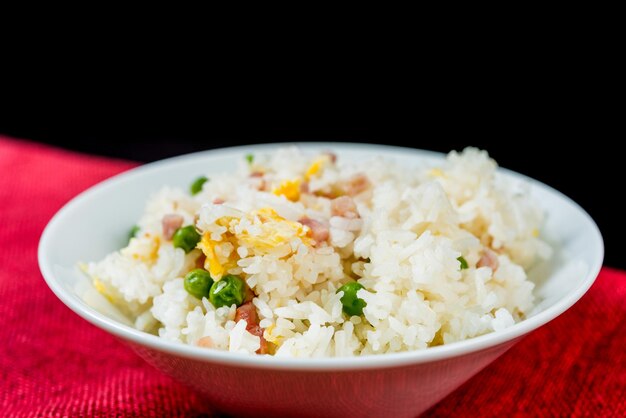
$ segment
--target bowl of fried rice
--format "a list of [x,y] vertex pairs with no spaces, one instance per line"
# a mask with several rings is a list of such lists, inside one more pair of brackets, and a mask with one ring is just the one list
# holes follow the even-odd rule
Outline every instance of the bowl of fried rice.
[[108,179],[77,196],[55,215],[40,238],[39,261],[45,280],[61,301],[84,319],[127,342],[146,362],[203,393],[217,411],[244,416],[414,416],[430,407],[506,351],[523,336],[566,311],[587,291],[597,276],[603,257],[603,240],[593,220],[573,200],[537,181],[499,167],[486,151],[470,148],[444,155],[420,150],[365,144],[311,143],[290,145],[270,144],[205,151],[149,164]]

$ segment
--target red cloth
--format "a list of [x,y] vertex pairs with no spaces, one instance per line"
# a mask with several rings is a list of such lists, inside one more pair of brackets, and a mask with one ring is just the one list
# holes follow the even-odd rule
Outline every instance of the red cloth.
[[[41,232],[53,214],[64,204],[82,190],[112,175],[133,167],[134,163],[72,153],[29,142],[0,138],[0,313],[0,416],[171,416],[211,414],[210,405],[197,394],[146,364],[121,342],[75,315],[55,297],[44,282],[37,265],[36,250]],[[548,325],[533,333],[472,379],[429,411],[425,416],[481,416],[485,417],[538,416],[626,416],[626,272],[604,268],[595,284],[577,305]]]

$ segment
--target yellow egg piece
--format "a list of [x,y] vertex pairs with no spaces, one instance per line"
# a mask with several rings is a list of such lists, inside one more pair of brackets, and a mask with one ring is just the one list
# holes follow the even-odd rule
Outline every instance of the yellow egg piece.
[[212,278],[216,278],[222,276],[224,272],[224,267],[219,261],[215,253],[215,245],[218,243],[215,241],[210,239],[210,233],[205,233],[201,240],[200,247],[206,257],[204,264],[205,269],[209,272]]
[[211,239],[211,234],[207,232],[202,237],[199,247],[202,250],[206,257],[204,264],[204,268],[208,271],[213,279],[218,280],[231,268],[235,266],[238,258],[236,251],[233,251],[226,260],[220,260],[220,258],[216,251],[216,247],[229,241],[236,249],[237,245],[236,238],[231,235],[224,236],[222,241],[216,241]]
[[104,285],[99,279],[95,278],[93,280],[93,284],[96,290],[100,293],[104,295],[105,295],[106,291],[106,289]]
[[445,175],[444,171],[438,168],[432,168],[428,173],[430,176],[435,177],[445,177]]
[[280,345],[282,338],[281,336],[273,336],[272,333],[275,328],[275,324],[273,324],[268,327],[265,330],[263,334],[264,339],[267,341],[277,345]]
[[282,181],[278,186],[273,189],[273,194],[280,196],[280,195],[285,196],[288,200],[293,201],[298,201],[300,197],[300,187],[302,182],[300,178],[295,179]]
[[110,302],[115,304],[115,297],[108,291],[106,287],[102,281],[95,277],[94,277],[92,282],[96,290]]
[[[260,253],[268,253],[280,246],[288,244],[298,237],[306,245],[312,245],[312,239],[307,235],[308,228],[300,223],[288,220],[279,215],[274,209],[267,207],[250,213],[245,216],[254,226],[254,235],[247,230],[237,230],[240,219],[231,217],[224,217],[216,220],[216,224],[227,228],[218,241],[212,239],[210,232],[204,233],[198,246],[206,256],[204,267],[214,279],[218,280],[232,268],[236,267],[240,257],[237,248],[244,246],[253,252]],[[228,256],[221,254],[220,247],[229,242],[234,250]],[[291,253],[291,247],[284,250]]]
[[308,228],[298,222],[290,221],[278,215],[276,211],[271,208],[263,208],[251,214],[255,224],[256,223],[260,230],[259,234],[251,235],[245,231],[237,236],[240,242],[253,249],[262,252],[267,252],[281,245],[288,243],[295,238],[300,238],[305,244],[310,245],[312,240],[307,236]]
[[305,173],[305,178],[307,181],[313,176],[320,172],[326,165],[330,160],[330,158],[328,155],[324,155],[313,161],[313,162],[309,167]]

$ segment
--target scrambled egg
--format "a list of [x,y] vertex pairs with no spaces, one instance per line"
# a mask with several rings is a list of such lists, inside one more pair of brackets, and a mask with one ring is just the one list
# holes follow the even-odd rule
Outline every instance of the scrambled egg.
[[324,155],[313,161],[313,162],[309,167],[305,173],[305,178],[307,181],[312,177],[322,170],[331,160],[329,155]]
[[[216,223],[221,226],[227,228],[220,241],[212,240],[210,232],[204,233],[198,246],[202,250],[206,257],[204,264],[205,269],[210,273],[211,277],[217,279],[221,278],[228,269],[236,266],[238,258],[235,250],[237,246],[237,239],[231,231],[238,220],[237,218],[225,216],[217,220]],[[232,250],[228,254],[224,254],[223,245],[229,242],[232,246]]]
[[444,171],[438,168],[432,168],[434,169],[429,170],[428,174],[432,177],[446,177]]
[[200,243],[200,247],[206,257],[204,264],[205,269],[209,272],[211,276],[215,279],[221,278],[228,269],[235,267],[238,257],[236,252],[232,251],[227,255],[222,254],[219,250],[220,246],[228,242],[233,243],[233,250],[236,243],[234,236],[227,236],[223,241],[215,241],[210,238],[210,233],[205,233],[202,238]]
[[[110,302],[114,302],[113,296],[108,292],[106,286],[98,277],[94,276],[92,278],[92,283],[95,289],[102,295],[107,298]],[[87,264],[83,263],[79,263],[78,266],[81,271],[88,276],[90,276]]]
[[[312,245],[312,240],[307,236],[309,228],[298,222],[290,221],[280,216],[272,208],[264,208],[246,215],[246,219],[250,221],[256,231],[252,235],[249,230],[236,231],[240,221],[238,218],[226,217],[218,219],[216,223],[227,228],[226,232],[222,234],[221,241],[212,240],[210,231],[204,234],[199,245],[206,257],[205,266],[213,278],[219,279],[231,268],[236,267],[239,256],[236,249],[242,245],[250,249],[254,253],[265,254],[282,245],[288,244],[295,238],[299,238],[307,245]],[[225,245],[230,250],[227,255],[221,250]]]
[[158,257],[158,252],[161,244],[160,239],[158,236],[147,233],[144,236],[133,238],[132,237],[127,247],[122,249],[121,252],[124,256],[129,256],[136,260],[147,263],[155,263]]
[[272,208],[263,208],[252,214],[253,218],[253,223],[260,228],[260,233],[252,235],[247,231],[243,231],[238,237],[239,241],[249,247],[261,252],[268,252],[281,245],[288,243],[295,238],[299,238],[306,244],[311,244],[311,240],[307,235],[309,229],[300,223],[287,220],[279,215]]
[[275,324],[272,324],[264,330],[263,337],[265,340],[271,343],[278,345],[280,345],[282,341],[283,337],[281,336],[273,336],[272,333],[275,327]]
[[[299,177],[291,180],[284,180],[277,186],[273,188],[272,193],[279,196],[281,195],[292,201],[297,201],[300,199],[301,189],[303,178]],[[309,181],[314,176],[321,172],[331,160],[329,155],[323,155],[313,161],[304,174],[304,181]]]
[[110,302],[114,304],[116,303],[116,299],[108,290],[104,283],[100,280],[98,278],[94,277],[92,280],[93,285],[98,292],[103,296]]
[[288,200],[293,201],[298,201],[300,197],[300,187],[302,182],[300,178],[298,178],[291,180],[286,180],[282,182],[276,187],[272,190],[273,194],[280,196],[281,195],[285,196]]
[[105,294],[106,290],[105,286],[104,285],[99,279],[95,278],[93,280],[93,284],[97,291],[101,293],[101,294]]

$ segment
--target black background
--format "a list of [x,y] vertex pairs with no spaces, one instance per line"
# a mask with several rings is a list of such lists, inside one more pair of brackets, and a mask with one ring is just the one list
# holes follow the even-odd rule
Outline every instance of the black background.
[[266,112],[252,116],[229,110],[172,114],[171,108],[161,112],[133,113],[127,105],[125,114],[115,114],[68,111],[57,113],[52,117],[41,111],[15,117],[0,117],[0,132],[17,137],[43,142],[78,151],[145,162],[204,149],[264,142],[321,141],[365,142],[398,145],[404,142],[414,147],[445,152],[470,145],[487,149],[500,165],[533,177],[563,192],[584,207],[599,225],[605,239],[606,253],[605,264],[626,268],[623,252],[623,210],[614,197],[624,194],[623,156],[614,149],[616,137],[603,123],[602,117],[571,108],[552,113],[550,104],[529,112],[504,108],[496,105],[468,112],[449,113],[432,110],[428,113],[395,115],[384,118],[355,114],[354,110],[333,116],[313,114],[305,118],[294,116],[299,112],[279,113]]

